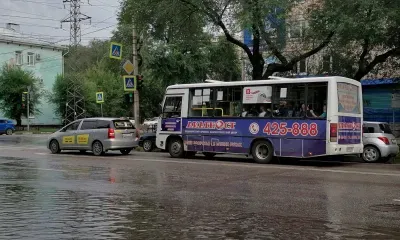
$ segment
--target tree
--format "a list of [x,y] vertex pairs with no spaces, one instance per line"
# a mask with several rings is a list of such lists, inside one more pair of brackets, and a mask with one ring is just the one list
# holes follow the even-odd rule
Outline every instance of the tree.
[[72,82],[73,77],[72,79],[70,76],[69,78],[67,74],[65,76],[61,75],[57,76],[53,85],[52,93],[50,94],[48,99],[50,103],[54,104],[56,107],[55,106],[55,111],[58,116],[62,118],[64,118],[66,113],[67,95],[67,91],[68,87]]
[[35,77],[33,73],[29,71],[25,71],[18,66],[14,67],[4,65],[0,73],[0,110],[4,113],[6,117],[16,120],[19,127],[21,124],[21,120],[22,116],[26,117],[27,109],[22,107],[22,93],[28,91],[28,87],[30,87],[30,99],[29,104],[30,114],[40,114],[40,110],[36,107],[40,104],[40,96],[44,94],[41,83],[40,83],[39,79]]
[[[313,11],[310,25],[312,29],[317,35],[322,36],[331,31],[335,31],[335,36],[331,42],[331,52],[334,53],[334,61],[340,66],[336,69],[342,70],[342,75],[358,80],[360,80],[365,76],[373,71],[379,70],[379,68],[390,61],[397,62],[400,55],[400,1],[376,0],[323,0],[321,6]],[[385,67],[387,71],[381,75],[389,76],[393,74],[394,66],[386,65]]]
[[103,115],[106,117],[116,117],[127,116],[129,113],[129,106],[127,102],[125,102],[124,95],[123,82],[122,77],[118,74],[114,73],[107,69],[105,65],[107,63],[104,61],[100,61],[95,65],[88,69],[83,76],[84,81],[85,83],[84,87],[86,104],[86,109],[89,116],[101,116],[100,105],[96,103],[96,92],[103,92],[105,101],[103,104]]
[[91,66],[83,72],[74,74],[70,73],[63,76],[57,76],[56,80],[53,86],[53,93],[48,100],[56,105],[57,112],[59,116],[64,117],[66,108],[67,99],[66,99],[68,87],[73,81],[79,81],[81,85],[81,88],[85,101],[86,112],[88,117],[92,116],[93,117],[101,116],[100,105],[96,103],[96,99],[95,96],[96,92],[104,92],[105,103],[103,105],[103,116],[115,117],[126,116],[128,113],[129,106],[124,100],[124,94],[122,78],[117,74],[112,72],[106,68],[105,61],[101,60],[100,61]]
[[[334,31],[326,33],[325,39],[321,41],[314,47],[295,56],[285,56],[284,51],[277,40],[273,40],[274,33],[266,31],[268,25],[276,25],[275,20],[281,20],[287,17],[289,10],[298,3],[292,0],[211,0],[207,1],[189,0],[159,0],[155,1],[139,0],[125,0],[122,4],[122,11],[120,15],[121,21],[128,23],[133,17],[136,24],[142,25],[142,31],[170,40],[175,38],[181,41],[188,41],[190,38],[194,41],[199,41],[198,35],[193,34],[204,28],[213,26],[218,28],[217,30],[222,31],[227,41],[242,49],[246,54],[252,66],[252,79],[265,79],[276,72],[284,72],[293,70],[296,64],[301,60],[309,57],[317,53],[328,45],[334,35]],[[253,36],[253,45],[252,49],[236,37],[234,33],[244,29],[250,29]],[[270,53],[278,59],[278,62],[271,63],[266,66],[262,48],[264,45]],[[276,14],[277,9],[282,9],[279,14]],[[179,27],[182,25],[186,27]]]

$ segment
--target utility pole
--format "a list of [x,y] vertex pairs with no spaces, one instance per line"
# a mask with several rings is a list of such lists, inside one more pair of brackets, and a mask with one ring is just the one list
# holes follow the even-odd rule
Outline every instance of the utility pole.
[[81,22],[85,20],[91,20],[91,17],[88,16],[84,14],[82,14],[80,10],[81,0],[63,0],[63,4],[69,3],[70,5],[70,12],[69,16],[62,20],[61,23],[70,23],[70,41],[72,46],[76,47],[81,41]]
[[[139,75],[138,53],[138,45],[137,47],[138,42],[137,29],[133,18],[132,20],[132,24],[133,30],[132,35],[133,33],[133,59],[134,71],[134,75],[137,76]],[[138,129],[140,125],[139,106],[139,91],[136,89],[134,92],[134,99],[133,110],[136,128]]]
[[29,107],[30,103],[30,94],[31,88],[32,87],[28,86],[27,97],[27,130],[29,133],[30,129],[30,105]]
[[[83,117],[85,117],[86,112],[85,109],[85,101],[84,97],[82,93],[82,85],[75,75],[72,75],[72,80],[69,84],[67,90],[67,97],[65,123],[66,124]],[[68,16],[60,22],[62,23],[70,23],[70,43],[71,47],[75,49],[80,44],[81,40],[81,22],[85,20],[91,20],[91,17],[81,13],[80,8],[82,0],[63,0],[63,4],[70,3],[70,12]],[[73,68],[74,72],[77,71]]]

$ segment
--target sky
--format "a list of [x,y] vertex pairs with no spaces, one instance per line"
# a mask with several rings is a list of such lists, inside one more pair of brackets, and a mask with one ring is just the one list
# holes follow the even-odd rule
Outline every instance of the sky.
[[[70,27],[69,23],[63,23],[61,26],[61,21],[69,16],[69,3],[63,3],[63,0],[0,0],[0,27],[5,28],[6,23],[14,23],[20,25],[20,32],[34,39],[43,40],[61,45],[68,44],[70,33],[69,29]],[[82,44],[86,45],[91,39],[107,39],[111,37],[112,31],[116,29],[117,19],[117,14],[119,10],[119,0],[81,0],[81,13],[91,17],[91,23],[88,19],[81,23],[82,40]]]

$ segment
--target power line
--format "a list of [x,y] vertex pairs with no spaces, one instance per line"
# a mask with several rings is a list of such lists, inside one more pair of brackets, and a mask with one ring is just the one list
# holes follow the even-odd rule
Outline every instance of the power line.
[[28,3],[32,3],[39,4],[54,8],[63,10],[67,10],[64,8],[55,6],[53,5],[57,3],[54,3],[52,6],[52,3],[44,2],[37,1],[27,0],[11,0],[14,1],[20,1]]
[[92,27],[94,27],[106,21],[107,20],[112,19],[110,18],[114,18],[114,16],[111,16],[101,21],[96,24],[95,24],[92,26],[86,27],[88,28],[83,29],[84,31]]
[[96,0],[99,2],[103,4],[104,4],[104,6],[114,7],[118,7],[120,6],[110,5],[109,5],[104,2],[100,0]]
[[52,18],[46,18],[40,17],[42,18],[36,17],[26,16],[22,16],[10,15],[2,14],[1,16],[15,17],[20,18],[35,19],[43,20],[52,21],[58,21],[58,22],[60,21]]
[[[36,14],[22,11],[12,9],[6,8],[0,8],[2,10],[11,11],[19,13],[29,14],[30,15],[42,17],[43,15]],[[55,19],[54,19],[56,21],[60,21]],[[2,16],[4,16],[3,14]]]
[[90,32],[80,35],[83,36],[93,33],[101,31],[112,27],[117,25],[118,24],[114,24],[97,30],[95,31]]
[[[63,29],[58,26],[54,26],[46,25],[34,24],[23,22],[13,22],[13,23],[24,26],[28,26],[41,27],[46,28],[61,29]],[[9,23],[9,21],[7,22],[3,22],[3,21],[0,23]],[[2,20],[6,20],[8,19],[0,18]]]

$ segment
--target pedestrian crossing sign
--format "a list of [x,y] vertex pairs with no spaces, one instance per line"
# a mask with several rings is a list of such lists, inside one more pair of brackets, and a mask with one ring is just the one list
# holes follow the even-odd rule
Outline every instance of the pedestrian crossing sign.
[[96,92],[96,103],[104,103],[104,93],[102,92]]
[[130,91],[132,92],[136,90],[136,76],[126,75],[128,76],[123,76],[124,84],[124,91]]
[[110,53],[110,58],[121,60],[122,56],[122,44],[117,43],[113,42],[111,42]]

